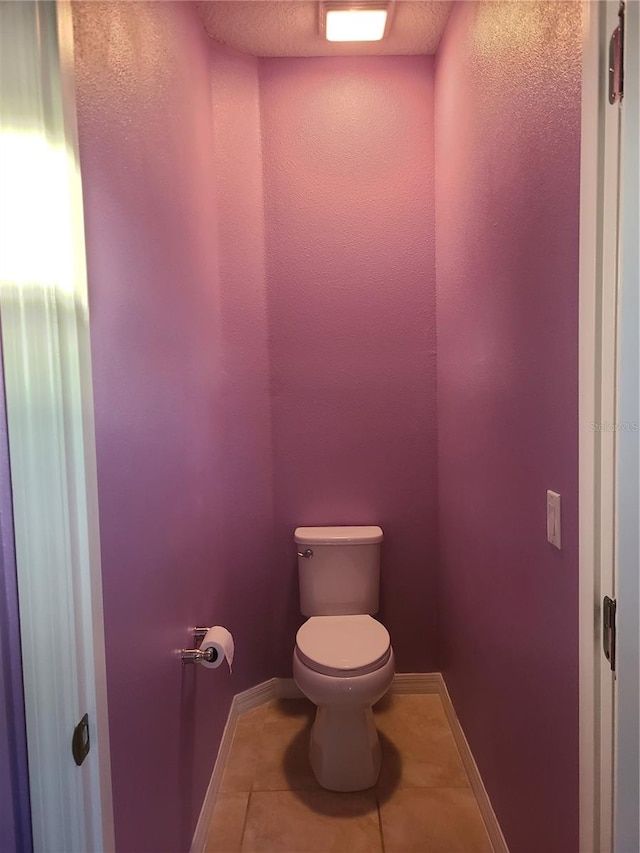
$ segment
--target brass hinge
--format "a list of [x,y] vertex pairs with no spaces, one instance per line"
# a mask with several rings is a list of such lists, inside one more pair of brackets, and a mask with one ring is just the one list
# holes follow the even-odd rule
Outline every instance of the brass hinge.
[[618,14],[618,18],[619,22],[611,37],[609,47],[609,104],[621,103],[624,95],[624,35],[625,13],[625,2],[620,2]]

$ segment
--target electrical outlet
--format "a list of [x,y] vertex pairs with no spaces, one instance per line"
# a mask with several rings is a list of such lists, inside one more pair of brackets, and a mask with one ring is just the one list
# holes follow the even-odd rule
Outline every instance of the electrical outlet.
[[561,495],[548,489],[547,494],[547,541],[561,551]]

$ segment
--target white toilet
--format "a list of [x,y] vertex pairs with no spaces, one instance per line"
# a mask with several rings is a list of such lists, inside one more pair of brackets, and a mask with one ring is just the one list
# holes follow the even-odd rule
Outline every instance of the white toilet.
[[293,676],[298,687],[318,707],[311,735],[310,758],[313,770],[321,786],[329,790],[346,792],[365,789],[375,785],[380,771],[381,751],[371,706],[382,697],[391,685],[394,673],[394,658],[388,630],[370,614],[378,612],[380,552],[383,533],[378,526],[352,527],[302,527],[295,530],[298,558],[301,612],[309,617],[297,632],[293,661]]

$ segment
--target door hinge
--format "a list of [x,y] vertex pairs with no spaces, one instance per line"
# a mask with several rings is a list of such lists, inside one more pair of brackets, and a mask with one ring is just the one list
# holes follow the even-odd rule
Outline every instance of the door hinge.
[[90,750],[89,723],[89,719],[88,714],[85,714],[75,728],[73,733],[72,742],[72,754],[77,767],[82,764]]
[[602,632],[603,648],[604,654],[610,665],[611,670],[615,672],[616,666],[616,618],[617,602],[606,595],[603,600],[602,613]]
[[625,14],[625,2],[620,2],[618,14],[618,18],[619,22],[611,37],[609,47],[609,66],[608,70],[609,80],[609,104],[621,103],[624,95],[624,36]]

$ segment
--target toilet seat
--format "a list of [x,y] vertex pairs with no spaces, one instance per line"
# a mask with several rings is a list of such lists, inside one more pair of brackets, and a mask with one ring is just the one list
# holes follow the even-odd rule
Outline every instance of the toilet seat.
[[296,638],[296,651],[301,661],[311,669],[322,674],[340,677],[350,677],[370,673],[381,667],[388,661],[391,654],[390,637],[386,627],[370,616],[361,614],[341,616],[317,616],[309,618],[298,630]]

